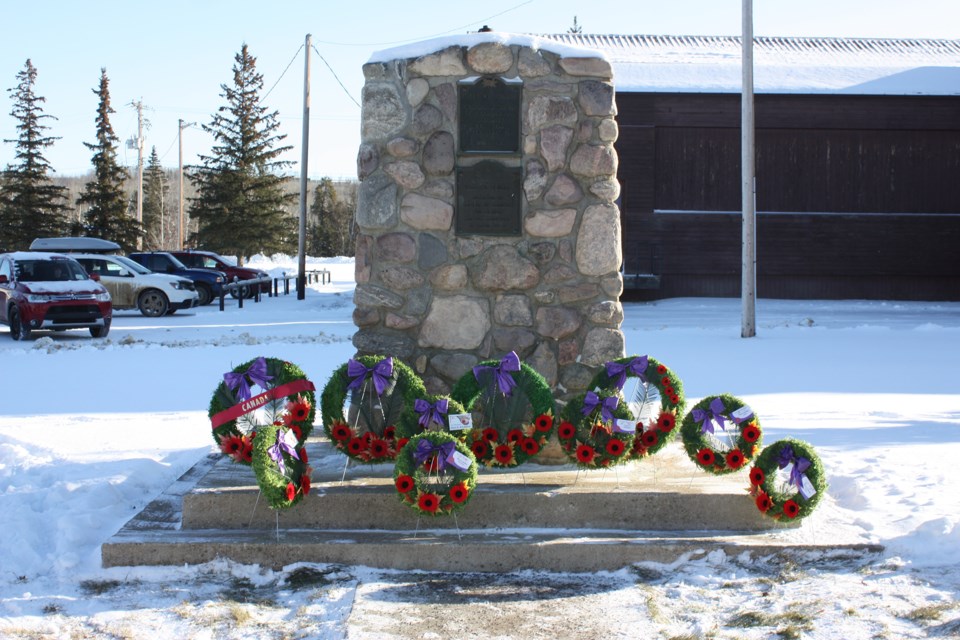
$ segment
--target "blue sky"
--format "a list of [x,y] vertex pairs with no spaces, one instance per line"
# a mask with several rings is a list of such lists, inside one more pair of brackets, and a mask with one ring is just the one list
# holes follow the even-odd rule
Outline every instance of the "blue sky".
[[[585,33],[610,33],[692,35],[739,35],[741,0],[588,0],[489,0],[485,2],[371,0],[366,2],[209,0],[160,2],[36,0],[6,12],[0,28],[0,88],[11,89],[29,57],[38,71],[36,93],[45,98],[44,112],[57,118],[48,134],[62,137],[45,154],[57,174],[76,175],[89,171],[91,153],[82,143],[93,141],[100,67],[106,67],[115,114],[110,119],[121,142],[136,135],[137,117],[131,102],[142,99],[150,125],[145,133],[147,154],[155,146],[164,166],[174,168],[178,165],[177,119],[206,124],[223,101],[220,85],[230,82],[234,56],[246,42],[264,79],[265,105],[279,111],[286,144],[294,145],[287,159],[297,162],[290,172],[299,173],[304,65],[301,49],[307,32],[313,35],[309,176],[354,177],[359,134],[362,64],[376,51],[429,38],[475,31],[486,23],[498,31],[521,33],[558,33],[567,31],[576,16]],[[808,0],[801,2],[754,0],[755,35],[794,36],[960,38],[960,2],[953,0]],[[211,138],[196,126],[183,132],[184,160],[188,165],[210,149]],[[0,101],[0,139],[16,138],[10,95],[5,90]],[[13,162],[14,144],[1,144],[0,167]],[[120,160],[132,168],[136,166],[136,152],[121,144]]]

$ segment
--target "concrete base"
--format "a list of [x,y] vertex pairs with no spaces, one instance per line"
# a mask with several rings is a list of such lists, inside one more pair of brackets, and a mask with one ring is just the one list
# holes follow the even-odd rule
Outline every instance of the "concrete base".
[[482,470],[475,495],[457,517],[424,517],[399,501],[392,484],[392,465],[345,465],[345,458],[325,443],[310,443],[307,450],[314,468],[311,496],[292,509],[273,512],[260,499],[252,471],[219,455],[206,457],[101,547],[103,566],[196,564],[224,557],[277,568],[296,562],[338,563],[386,568],[456,571],[504,571],[527,568],[560,571],[612,570],[640,561],[670,562],[685,554],[696,555],[719,549],[731,554],[769,555],[784,550],[842,549],[855,553],[876,553],[881,547],[824,535],[825,544],[791,543],[790,527],[760,516],[746,494],[747,472],[719,477],[705,475],[690,462],[679,445],[669,447],[653,459],[605,471],[578,472],[575,467],[528,465],[512,471]]

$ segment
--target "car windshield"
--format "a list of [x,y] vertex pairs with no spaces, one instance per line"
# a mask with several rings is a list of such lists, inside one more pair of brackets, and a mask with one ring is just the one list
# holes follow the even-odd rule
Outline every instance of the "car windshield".
[[187,269],[188,267],[182,262],[177,258],[171,254],[166,254],[169,258],[172,264],[178,269]]
[[20,281],[35,282],[44,282],[86,280],[88,276],[82,267],[75,260],[64,258],[54,258],[52,259],[38,259],[20,260],[16,262],[17,276]]
[[126,267],[135,273],[146,275],[154,272],[140,264],[135,261],[124,256],[112,256],[112,258]]

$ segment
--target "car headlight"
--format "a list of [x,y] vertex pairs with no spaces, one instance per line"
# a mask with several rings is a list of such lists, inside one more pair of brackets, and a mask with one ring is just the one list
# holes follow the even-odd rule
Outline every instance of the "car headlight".
[[168,283],[171,287],[172,288],[176,290],[180,290],[185,289],[185,283],[182,281],[173,281]]
[[43,303],[48,302],[53,299],[53,295],[41,294],[27,294],[26,299],[31,303]]
[[101,302],[107,302],[111,301],[111,297],[109,293],[110,292],[105,291],[96,295],[96,299]]

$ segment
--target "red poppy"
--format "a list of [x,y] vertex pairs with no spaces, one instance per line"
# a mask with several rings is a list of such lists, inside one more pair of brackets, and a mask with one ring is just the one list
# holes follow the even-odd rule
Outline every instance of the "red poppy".
[[754,443],[759,439],[760,435],[760,430],[755,424],[751,423],[745,427],[742,431],[742,436],[745,441],[749,443]]
[[374,436],[372,432],[368,431],[367,432],[363,434],[362,439],[364,441],[365,445],[369,446],[370,443]]
[[745,460],[742,452],[738,449],[732,449],[727,454],[725,460],[728,467],[732,469],[740,468],[744,464]]
[[482,436],[484,440],[491,442],[495,442],[499,439],[499,435],[495,428],[487,428],[482,431]]
[[311,408],[309,402],[301,398],[296,402],[288,404],[289,413],[292,415],[294,421],[299,422],[305,421],[309,416]]
[[564,439],[569,439],[574,437],[575,433],[575,427],[571,423],[567,422],[562,422],[558,429],[558,437]]
[[553,416],[546,414],[542,414],[536,418],[535,422],[535,426],[536,430],[544,432],[548,431],[552,428],[553,424]]
[[618,457],[624,453],[625,447],[624,443],[620,440],[615,438],[611,438],[608,442],[606,446],[606,450],[611,456]]
[[642,443],[648,448],[655,446],[659,440],[659,436],[657,431],[653,430],[647,430],[642,433],[641,438]]
[[384,457],[388,455],[390,451],[389,443],[385,440],[378,438],[374,438],[370,444],[370,452],[373,458],[377,458]]
[[757,467],[753,467],[751,470],[749,475],[751,484],[757,486],[761,485],[765,480],[765,474],[761,468]]
[[580,463],[587,464],[591,463],[594,460],[595,452],[594,448],[586,444],[582,444],[577,447],[576,454],[577,459]]
[[231,436],[221,439],[221,451],[226,454],[233,456],[235,456],[240,452],[242,452],[243,446],[243,439],[239,436],[231,435]]
[[396,450],[398,451],[402,449],[409,441],[409,438],[401,438],[396,441]]
[[361,453],[366,450],[367,446],[366,442],[361,438],[351,438],[348,444],[348,451],[352,454],[356,455]]
[[661,384],[665,386],[670,385],[671,382],[669,377],[664,376],[661,380]]
[[248,444],[244,446],[239,459],[243,462],[248,463],[252,463],[252,445],[248,443]]
[[395,486],[399,493],[406,493],[413,489],[415,485],[414,479],[408,475],[400,475],[395,480]]
[[676,424],[676,417],[672,412],[666,411],[662,411],[657,418],[657,428],[662,431],[668,433],[674,429]]
[[657,368],[657,372],[662,375],[666,373],[668,368],[664,365],[660,364]]
[[435,513],[439,506],[439,498],[435,494],[427,493],[419,495],[418,505],[421,510],[430,513]]
[[767,493],[761,491],[757,496],[755,502],[758,509],[762,512],[766,513],[773,505],[772,501]]
[[507,437],[507,441],[515,443],[525,438],[524,432],[520,429],[513,429],[508,432]]
[[666,386],[664,390],[665,394],[669,396],[671,396],[676,395],[673,388],[670,386]]
[[481,459],[485,458],[489,452],[489,446],[485,440],[479,440],[472,443],[471,448],[476,458]]
[[451,487],[449,494],[452,501],[457,504],[463,503],[469,496],[469,491],[464,483],[462,482]]
[[396,428],[392,425],[385,427],[383,434],[383,439],[395,439]]
[[540,446],[538,442],[533,438],[525,438],[520,441],[520,445],[523,451],[528,455],[533,455],[538,454]]
[[299,451],[300,458],[302,462],[306,464],[309,461],[308,458],[307,452],[305,448],[301,448]]
[[296,495],[296,486],[292,482],[288,482],[286,489],[286,497],[288,501],[293,501]]
[[494,449],[494,457],[500,464],[508,464],[513,461],[514,455],[513,445],[509,444],[501,444]]
[[705,448],[698,451],[697,456],[697,462],[703,466],[710,466],[714,464],[715,460],[715,456],[714,452],[710,449]]
[[793,500],[787,500],[783,505],[783,513],[789,518],[795,518],[799,514],[800,508],[799,504]]
[[647,453],[647,448],[643,444],[640,438],[635,438],[633,443],[632,450],[632,454],[637,457],[644,457]]
[[301,478],[301,489],[304,495],[308,495],[311,487],[311,480],[309,474],[304,474]]
[[671,398],[671,403],[675,405],[679,404],[680,400],[678,395],[672,395]]
[[339,441],[351,439],[352,435],[351,429],[344,423],[337,422],[333,424],[331,431],[332,438]]

